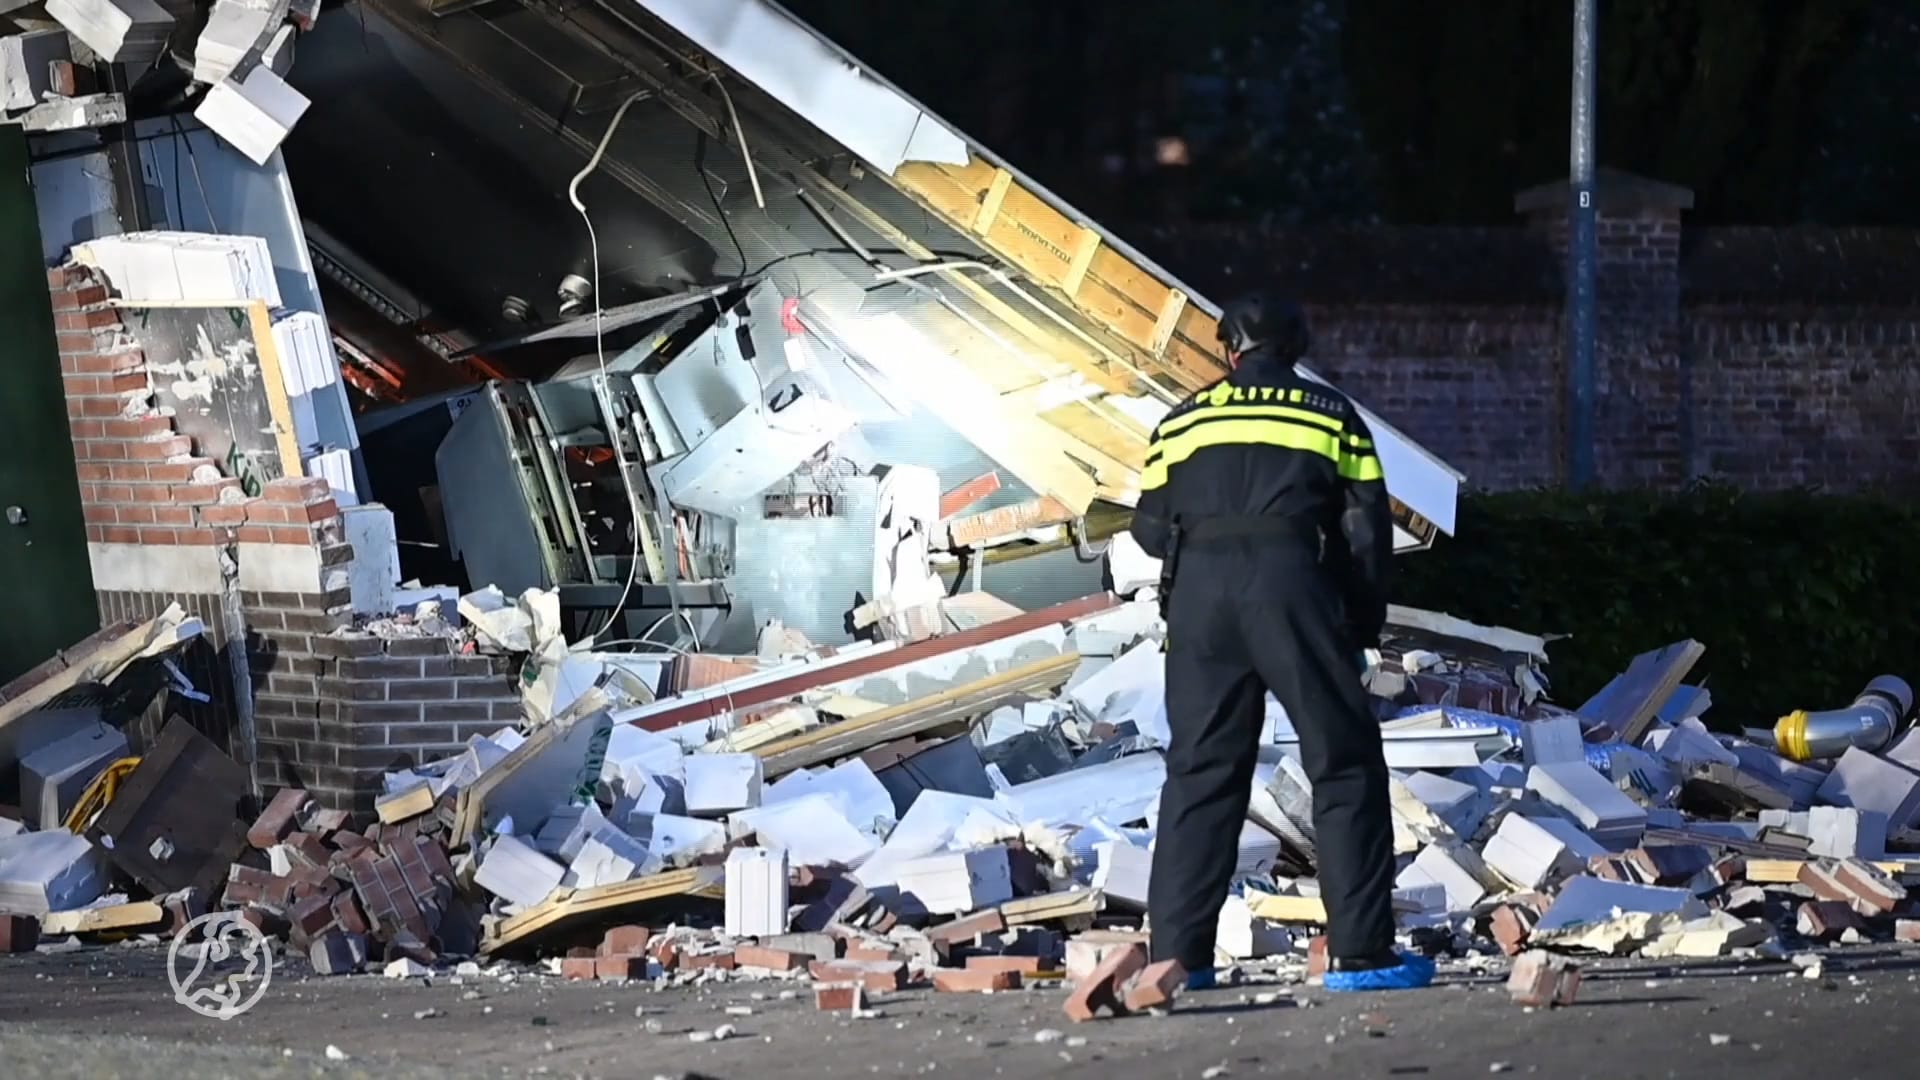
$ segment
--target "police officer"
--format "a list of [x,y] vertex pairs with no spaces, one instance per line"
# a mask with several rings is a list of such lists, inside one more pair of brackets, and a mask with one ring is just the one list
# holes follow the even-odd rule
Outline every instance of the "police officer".
[[1321,894],[1328,910],[1329,990],[1424,986],[1433,976],[1429,960],[1395,952],[1391,894],[1395,872],[1387,773],[1379,728],[1369,711],[1362,683],[1363,650],[1376,644],[1385,619],[1392,526],[1381,464],[1366,426],[1350,399],[1294,370],[1311,343],[1308,324],[1298,305],[1280,298],[1254,297],[1228,307],[1218,328],[1233,371],[1169,412],[1152,433],[1131,533],[1148,555],[1162,559],[1162,603],[1167,622],[1166,700],[1171,737],[1152,864],[1149,903],[1152,957],[1180,961],[1194,989],[1212,985],[1216,923],[1236,867],[1238,839],[1248,808],[1267,691],[1273,692],[1298,732],[1303,768],[1312,783]]

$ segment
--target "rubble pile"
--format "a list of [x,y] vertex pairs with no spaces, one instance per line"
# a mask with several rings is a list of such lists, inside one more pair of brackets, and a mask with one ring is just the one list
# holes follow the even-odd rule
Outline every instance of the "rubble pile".
[[[746,978],[811,982],[819,1008],[862,1011],[879,996],[917,986],[965,994],[1066,982],[1072,1019],[1167,1008],[1186,979],[1175,965],[1146,963],[1144,922],[1167,729],[1162,626],[1149,590],[1129,603],[1107,594],[1028,614],[978,594],[960,599],[969,617],[924,621],[904,638],[824,649],[771,625],[756,656],[605,652],[565,644],[550,595],[477,593],[458,604],[465,628],[445,631],[440,610],[348,633],[454,632],[525,661],[525,722],[470,741],[457,756],[389,773],[369,815],[322,807],[300,790],[279,791],[249,825],[239,823],[215,873],[156,874],[114,846],[113,867],[159,900],[100,899],[113,873],[96,865],[79,889],[33,891],[0,853],[0,904],[40,918],[39,933],[177,929],[202,894],[334,975],[396,965],[403,974],[480,955],[546,962],[567,979],[645,980],[664,985]],[[1878,679],[1849,711],[1789,714],[1774,730],[1720,735],[1702,723],[1711,695],[1683,681],[1704,650],[1687,641],[1645,654],[1590,701],[1572,709],[1548,701],[1545,638],[1398,607],[1365,675],[1392,769],[1398,913],[1407,946],[1484,971],[1510,957],[1514,1000],[1542,1007],[1574,1000],[1582,956],[1707,957],[1920,937],[1920,915],[1903,884],[1919,872],[1920,738],[1900,731],[1913,702],[1899,679]],[[1218,956],[1228,982],[1310,983],[1326,963],[1309,786],[1285,710],[1269,698],[1237,877],[1220,919]],[[68,833],[66,848],[34,852],[39,863],[99,859],[103,852]]]
[[191,18],[178,18],[184,9],[147,0],[24,0],[0,7],[23,32],[0,37],[0,121],[20,123],[27,131],[58,131],[96,128],[128,121],[128,87],[107,85],[97,76],[95,61],[123,65],[137,83],[158,72],[148,85],[176,78],[190,86],[196,119],[257,165],[266,164],[311,103],[284,80],[293,60],[295,36],[311,30],[321,7],[315,0],[213,0],[196,32]]

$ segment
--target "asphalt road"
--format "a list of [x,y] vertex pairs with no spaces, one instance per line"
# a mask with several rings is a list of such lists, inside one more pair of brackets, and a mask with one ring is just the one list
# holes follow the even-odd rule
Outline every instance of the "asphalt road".
[[[524,971],[515,978],[393,980],[377,975],[321,979],[283,968],[253,1010],[228,1022],[199,1017],[173,1001],[162,949],[123,947],[0,958],[0,1076],[139,1078],[524,1076],[745,1078],[883,1076],[1173,1078],[1299,1076],[1448,1078],[1508,1074],[1559,1078],[1708,1077],[1905,1080],[1916,1075],[1911,1027],[1920,1003],[1920,952],[1872,949],[1831,956],[1816,980],[1783,963],[1722,961],[1683,968],[1642,963],[1589,968],[1578,1005],[1530,1012],[1512,1004],[1497,979],[1455,974],[1430,991],[1344,998],[1302,988],[1255,986],[1188,995],[1175,1013],[1073,1025],[1065,1020],[1058,988],[966,997],[913,991],[877,1001],[874,1018],[815,1012],[807,987],[768,982],[657,990],[645,985],[574,985]],[[731,1037],[696,1043],[690,1034],[732,1025]],[[348,1057],[330,1061],[329,1044]]]

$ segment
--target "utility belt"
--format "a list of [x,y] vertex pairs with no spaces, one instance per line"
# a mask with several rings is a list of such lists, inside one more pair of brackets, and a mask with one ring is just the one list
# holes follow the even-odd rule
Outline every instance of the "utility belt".
[[1310,519],[1294,516],[1240,515],[1208,517],[1186,522],[1176,516],[1170,524],[1169,539],[1159,578],[1158,603],[1162,622],[1168,618],[1170,597],[1175,583],[1181,551],[1188,546],[1247,539],[1293,540],[1311,544],[1317,551],[1323,540],[1319,525]]

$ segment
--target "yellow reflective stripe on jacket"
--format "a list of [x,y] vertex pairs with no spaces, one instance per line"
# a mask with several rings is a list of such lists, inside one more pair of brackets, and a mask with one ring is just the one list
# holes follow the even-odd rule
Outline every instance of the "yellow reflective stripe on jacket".
[[[1205,447],[1231,445],[1266,445],[1318,454],[1335,464],[1339,476],[1351,482],[1383,481],[1384,471],[1370,441],[1351,434],[1340,434],[1270,413],[1271,407],[1220,407],[1203,413],[1211,422],[1195,425],[1186,415],[1176,419],[1181,422],[1170,437],[1164,425],[1149,450],[1139,481],[1142,492],[1166,485],[1169,469]],[[1230,410],[1237,416],[1251,410],[1259,414],[1249,418],[1213,419]]]
[[1159,434],[1163,439],[1202,421],[1241,419],[1265,419],[1290,421],[1315,425],[1337,433],[1344,427],[1339,419],[1315,411],[1283,405],[1201,405],[1186,413],[1163,420]]
[[[1339,467],[1344,457],[1340,436],[1336,432],[1310,426],[1291,419],[1266,417],[1254,419],[1222,419],[1199,425],[1183,424],[1176,434],[1166,438],[1165,427],[1150,450],[1141,475],[1141,491],[1153,490],[1166,484],[1170,467],[1187,459],[1200,450],[1212,446],[1243,445],[1271,446],[1319,454]],[[1212,410],[1210,417],[1224,410]]]
[[1351,442],[1341,455],[1337,464],[1339,475],[1345,479],[1354,482],[1380,481],[1384,479],[1384,471],[1377,455],[1370,446],[1356,449],[1357,443],[1367,440],[1355,440],[1349,435]]

